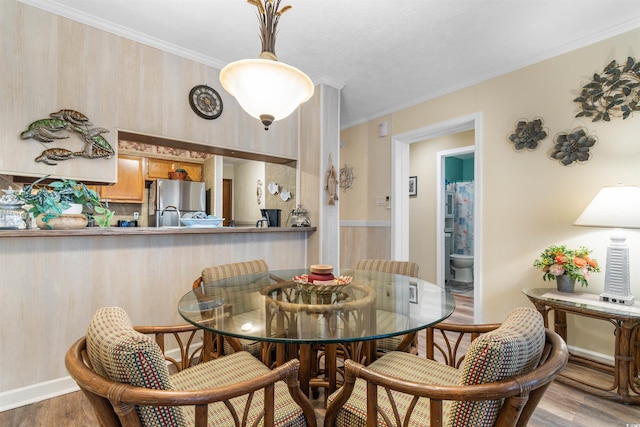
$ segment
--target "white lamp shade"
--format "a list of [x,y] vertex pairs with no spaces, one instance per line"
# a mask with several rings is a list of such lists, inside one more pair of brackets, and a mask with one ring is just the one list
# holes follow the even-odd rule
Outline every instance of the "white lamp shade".
[[628,228],[640,228],[640,186],[628,186],[618,185],[618,186],[603,187],[574,223],[573,225],[599,227]]
[[265,115],[274,117],[274,121],[286,118],[301,104],[310,99],[314,92],[314,87],[310,78],[296,68],[277,61],[265,59],[247,59],[230,63],[222,69],[220,75],[220,81],[225,90],[235,97],[243,109],[252,116],[258,119]]

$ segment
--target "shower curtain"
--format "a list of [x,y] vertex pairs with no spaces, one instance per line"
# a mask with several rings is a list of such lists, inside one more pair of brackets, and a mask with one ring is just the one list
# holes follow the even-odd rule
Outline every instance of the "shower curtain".
[[473,255],[474,239],[474,225],[473,221],[474,207],[474,181],[458,182],[454,184],[454,209],[453,252],[457,254],[468,255]]

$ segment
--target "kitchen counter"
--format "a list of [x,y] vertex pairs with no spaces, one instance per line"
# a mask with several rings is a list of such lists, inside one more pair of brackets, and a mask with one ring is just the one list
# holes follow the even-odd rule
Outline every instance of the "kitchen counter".
[[38,229],[16,230],[0,230],[0,238],[25,237],[50,237],[73,236],[116,236],[139,235],[168,235],[179,234],[183,235],[192,234],[196,234],[200,235],[211,234],[252,233],[286,233],[315,232],[318,227],[266,227],[262,228],[256,227],[217,227],[208,228],[186,227],[113,227],[109,228],[91,227],[72,230],[46,230]]

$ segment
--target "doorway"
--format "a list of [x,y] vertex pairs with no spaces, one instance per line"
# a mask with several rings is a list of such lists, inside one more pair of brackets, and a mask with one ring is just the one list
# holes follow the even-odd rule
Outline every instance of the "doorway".
[[[392,205],[391,216],[391,253],[394,260],[409,260],[409,184],[410,144],[442,136],[470,130],[474,130],[475,166],[474,170],[475,196],[474,217],[476,221],[474,233],[474,322],[481,322],[483,316],[481,300],[482,290],[482,216],[482,113],[478,112],[422,128],[392,136],[392,167],[391,176],[392,182],[391,201]],[[437,282],[444,284],[444,233],[437,233]],[[435,182],[427,185],[436,185],[436,202],[438,212],[444,212],[444,187]],[[441,165],[437,164],[438,176],[442,176]],[[443,230],[444,224],[439,222],[437,230]]]
[[437,214],[437,226],[438,233],[444,233],[443,244],[437,250],[439,266],[437,283],[454,293],[463,294],[472,294],[473,285],[473,277],[456,277],[456,272],[451,268],[450,254],[455,253],[461,255],[473,255],[473,250],[475,221],[473,209],[475,198],[474,170],[475,166],[475,146],[467,146],[440,151],[436,153],[437,169],[437,186],[444,190],[444,197],[441,202],[442,208]]

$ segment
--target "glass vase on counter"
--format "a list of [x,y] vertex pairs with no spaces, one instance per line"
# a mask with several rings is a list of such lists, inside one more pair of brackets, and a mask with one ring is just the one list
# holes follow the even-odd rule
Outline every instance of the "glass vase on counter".
[[5,194],[0,197],[0,229],[27,229],[27,213],[23,208],[24,202],[18,199],[18,197],[14,194],[16,190],[10,189],[2,190]]

